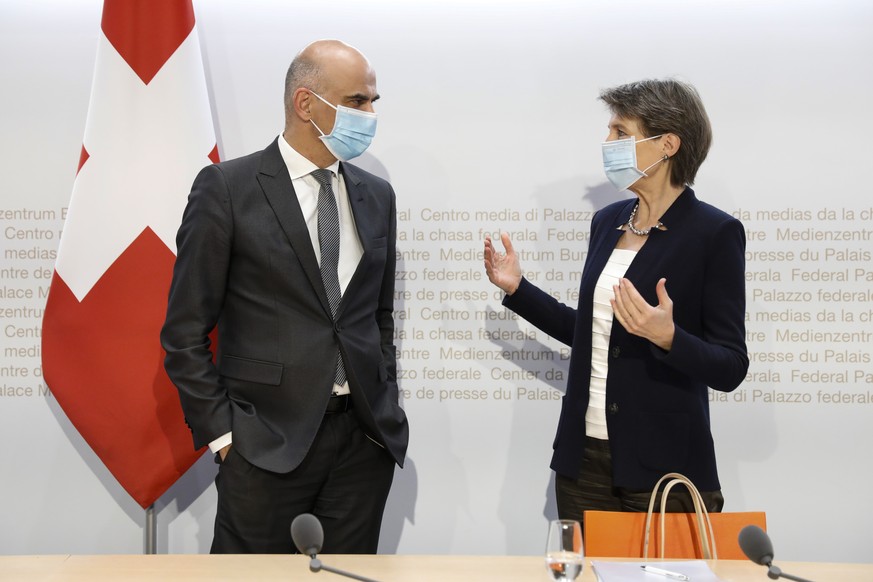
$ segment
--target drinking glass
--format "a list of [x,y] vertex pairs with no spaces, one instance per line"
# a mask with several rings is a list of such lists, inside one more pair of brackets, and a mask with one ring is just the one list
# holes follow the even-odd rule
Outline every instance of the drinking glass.
[[569,582],[575,580],[580,574],[582,570],[584,557],[581,527],[579,522],[574,520],[554,520],[550,522],[546,548],[546,555],[545,559],[546,567],[552,579],[561,582]]

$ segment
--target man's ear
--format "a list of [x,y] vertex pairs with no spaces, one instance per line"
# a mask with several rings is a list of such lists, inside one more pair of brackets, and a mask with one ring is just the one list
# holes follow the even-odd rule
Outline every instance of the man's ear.
[[298,118],[304,122],[309,122],[311,118],[310,108],[312,103],[312,96],[310,92],[304,88],[297,88],[294,93],[292,100],[293,112]]

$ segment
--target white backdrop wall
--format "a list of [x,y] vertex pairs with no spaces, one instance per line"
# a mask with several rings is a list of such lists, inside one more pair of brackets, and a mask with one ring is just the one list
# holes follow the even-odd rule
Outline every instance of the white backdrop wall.
[[[565,348],[504,311],[481,270],[482,234],[512,232],[528,276],[572,304],[585,251],[589,213],[617,198],[599,168],[608,115],[596,98],[600,88],[646,77],[676,76],[698,86],[712,119],[716,141],[695,185],[699,196],[742,218],[748,231],[748,317],[751,374],[737,392],[711,405],[726,510],[764,509],[780,559],[873,562],[872,424],[873,216],[870,186],[873,85],[873,5],[866,0],[578,1],[463,0],[303,3],[259,0],[194,1],[222,159],[262,149],[282,130],[281,94],[285,69],[297,50],[318,37],[342,38],[367,53],[378,73],[380,126],[376,142],[359,164],[393,181],[400,213],[398,328],[403,395],[412,430],[407,467],[397,473],[386,516],[380,551],[406,553],[539,554],[548,519],[555,515],[549,459],[566,369]],[[0,184],[2,359],[0,366],[0,439],[4,469],[0,482],[0,553],[138,553],[142,548],[144,517],[80,437],[41,382],[38,329],[84,129],[102,6],[100,0],[4,0],[0,5]],[[160,552],[193,553],[208,551],[214,514],[214,463],[205,457],[156,504]]]

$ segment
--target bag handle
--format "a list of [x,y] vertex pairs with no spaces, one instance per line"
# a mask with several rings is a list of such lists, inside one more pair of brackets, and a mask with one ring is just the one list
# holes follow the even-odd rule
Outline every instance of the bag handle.
[[667,498],[672,487],[678,484],[684,485],[689,491],[694,507],[698,528],[699,539],[704,559],[717,559],[717,553],[714,533],[710,518],[701,494],[688,478],[678,473],[667,473],[657,482],[651,494],[645,523],[644,542],[644,560],[648,560],[648,551],[652,516],[657,495],[661,485],[665,480],[669,479],[662,494],[660,508],[660,557],[664,558],[665,546],[665,518]]
[[661,556],[664,557],[664,528],[667,497],[670,490],[674,485],[680,483],[686,486],[691,493],[694,503],[700,541],[704,559],[717,559],[717,553],[714,533],[710,517],[707,510],[702,496],[690,480],[684,477],[681,479],[675,478],[668,482],[664,489],[661,502],[661,506],[660,525],[662,534],[661,539]]

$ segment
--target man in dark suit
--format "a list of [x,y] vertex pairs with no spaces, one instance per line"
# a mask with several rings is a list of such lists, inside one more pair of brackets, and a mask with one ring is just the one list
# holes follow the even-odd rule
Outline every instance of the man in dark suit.
[[[166,352],[165,368],[179,390],[182,407],[196,447],[209,445],[220,465],[216,485],[219,496],[212,553],[280,553],[293,551],[289,525],[300,513],[314,513],[325,528],[325,553],[376,553],[384,508],[396,464],[403,465],[408,439],[407,418],[398,403],[393,313],[396,224],[395,194],[389,183],[343,161],[362,154],[375,130],[374,101],[378,100],[375,72],[359,51],[339,41],[315,41],[296,56],[287,73],[285,93],[285,131],[263,151],[204,168],[195,179],[177,239],[178,253],[161,340]],[[217,325],[217,352],[213,362],[209,335]]]

